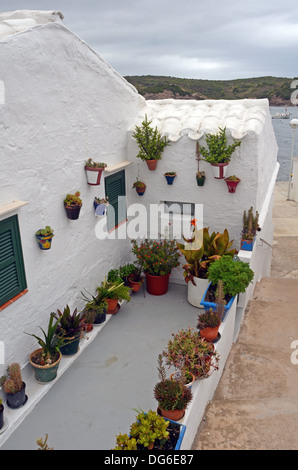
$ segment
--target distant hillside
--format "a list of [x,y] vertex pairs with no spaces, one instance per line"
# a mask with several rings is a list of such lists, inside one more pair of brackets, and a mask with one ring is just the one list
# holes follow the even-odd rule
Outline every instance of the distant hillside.
[[272,76],[253,78],[218,81],[220,80],[213,80],[189,79],[161,76],[148,76],[126,76],[125,79],[136,87],[139,93],[147,99],[163,99],[167,98],[205,100],[206,99],[239,99],[250,98],[255,99],[268,98],[271,106],[291,106],[290,96],[292,92],[291,85],[294,78],[290,78],[270,77]]

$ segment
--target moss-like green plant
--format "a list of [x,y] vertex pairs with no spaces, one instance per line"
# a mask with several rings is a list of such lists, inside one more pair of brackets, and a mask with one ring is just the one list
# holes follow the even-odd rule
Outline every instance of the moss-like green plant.
[[139,148],[139,152],[136,157],[145,160],[160,160],[165,147],[170,144],[167,137],[163,137],[158,130],[157,127],[153,128],[151,126],[152,121],[148,121],[147,114],[144,120],[140,126],[136,126],[134,132],[132,136],[136,141]]
[[226,128],[219,128],[218,133],[214,134],[210,133],[206,134],[206,143],[208,148],[204,147],[200,147],[200,151],[203,159],[211,164],[224,163],[229,162],[233,153],[237,147],[241,145],[241,141],[237,141],[233,138],[233,143],[230,145],[227,144]]
[[50,235],[54,236],[54,230],[49,226],[45,226],[45,228],[43,229],[38,229],[40,230],[36,231],[36,235],[48,237],[46,236],[52,236]]
[[252,280],[253,280],[254,274],[253,270],[250,268],[249,264],[241,261],[234,260],[229,256],[224,256],[210,264],[208,271],[208,278],[214,286],[218,285],[219,280],[222,280],[223,284],[224,296],[228,295],[234,297],[239,293],[244,292]]

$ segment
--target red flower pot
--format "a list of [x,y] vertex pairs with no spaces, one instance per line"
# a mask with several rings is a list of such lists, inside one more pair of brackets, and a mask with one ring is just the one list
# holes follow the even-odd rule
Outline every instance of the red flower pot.
[[200,335],[203,339],[204,338],[209,341],[215,341],[213,340],[217,339],[218,335],[219,326],[215,327],[207,327],[203,329],[200,330]]
[[107,303],[108,303],[108,307],[106,312],[107,314],[111,314],[116,313],[117,308],[118,304],[118,299],[106,299]]
[[147,292],[153,295],[162,295],[168,292],[168,288],[170,274],[162,276],[156,276],[145,273],[146,277]]
[[147,165],[149,170],[155,170],[157,166],[157,160],[146,160]]
[[241,180],[240,179],[236,180],[230,180],[226,178],[225,179],[226,183],[228,187],[229,192],[231,193],[235,193],[236,189],[236,188],[238,184]]

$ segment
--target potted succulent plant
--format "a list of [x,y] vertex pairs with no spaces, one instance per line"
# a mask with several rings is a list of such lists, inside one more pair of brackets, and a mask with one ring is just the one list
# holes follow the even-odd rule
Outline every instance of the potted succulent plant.
[[172,172],[166,172],[164,175],[167,181],[168,186],[169,185],[172,185],[174,180],[177,175],[175,171],[170,171]]
[[81,334],[83,328],[82,325],[82,321],[78,312],[76,308],[71,315],[70,308],[67,304],[62,313],[58,308],[56,316],[55,317],[59,322],[56,333],[61,340],[60,351],[63,356],[70,356],[76,354],[78,351]]
[[244,211],[243,216],[243,226],[241,236],[241,250],[251,251],[253,250],[256,234],[259,229],[258,218],[259,220],[259,214],[257,210],[254,216],[253,210],[252,206],[248,211]]
[[105,215],[108,204],[109,206],[108,197],[102,198],[95,197],[94,200],[93,204],[95,211],[95,215],[100,216]]
[[54,236],[54,231],[50,226],[46,226],[44,229],[40,229],[36,231],[35,236],[38,243],[40,249],[43,250],[47,250],[51,248],[51,243]]
[[19,408],[25,404],[28,398],[25,393],[26,385],[24,381],[23,383],[21,369],[19,363],[14,363],[7,367],[7,376],[3,376],[0,378],[0,382],[6,395],[7,404],[10,408],[15,409]]
[[82,206],[82,200],[80,197],[80,192],[78,191],[74,194],[67,194],[65,199],[64,200],[64,205],[68,219],[75,220],[79,218],[80,211]]
[[151,295],[164,295],[168,290],[169,279],[172,269],[179,266],[179,252],[175,241],[166,238],[158,240],[146,239],[139,244],[138,244],[136,240],[131,240],[132,244],[132,251],[135,255],[137,259],[137,263],[145,274],[147,290]]
[[158,372],[160,381],[154,386],[154,396],[158,403],[158,406],[161,416],[167,419],[171,419],[178,422],[184,415],[187,406],[192,399],[192,393],[190,388],[186,387],[183,376],[182,374],[179,380],[175,380],[167,379],[165,369],[163,365],[163,355],[159,353],[158,360]]
[[82,319],[85,325],[87,325],[87,330],[91,329],[90,325],[98,325],[102,323],[106,320],[106,313],[108,305],[105,299],[105,295],[107,291],[103,286],[99,286],[101,287],[97,287],[96,295],[91,295],[93,294],[88,293],[89,297],[82,292],[81,291],[82,297],[86,302],[82,315]]
[[40,347],[40,348],[32,352],[29,357],[29,362],[34,370],[35,378],[39,383],[48,383],[56,378],[58,369],[62,355],[59,349],[62,343],[62,341],[56,333],[60,319],[56,320],[54,313],[51,312],[47,330],[46,332],[40,327],[44,337],[40,337],[34,334],[28,334],[36,339]]
[[217,286],[215,303],[217,304],[215,309],[210,308],[203,313],[198,316],[198,322],[197,327],[200,331],[200,336],[205,339],[214,342],[219,339],[219,328],[224,317],[226,301],[224,300],[223,281],[219,279]]
[[139,196],[142,196],[144,193],[146,189],[146,184],[143,182],[138,180],[133,183],[133,188],[135,188]]
[[219,280],[222,280],[223,284],[223,290],[226,303],[225,308],[225,312],[227,312],[231,306],[237,294],[244,292],[252,280],[253,280],[254,274],[248,263],[239,260],[235,260],[229,256],[224,256],[210,264],[208,271],[208,279],[210,283],[205,293],[201,302],[205,309],[211,308],[216,309],[215,297]]
[[197,172],[196,173],[196,177],[197,185],[200,186],[204,186],[205,180],[206,178],[205,171],[200,171],[199,166],[200,159],[201,159],[199,146],[199,142],[197,140],[196,145],[196,157],[198,164]]
[[214,347],[214,344],[200,337],[199,333],[190,328],[184,330],[184,329],[172,334],[172,339],[168,341],[167,347],[163,352],[167,366],[174,366],[177,370],[181,365],[181,358],[183,358],[183,369],[186,373],[190,373],[194,375],[196,379],[207,377],[210,372],[211,368],[218,369],[219,356]]
[[207,277],[209,265],[217,259],[224,255],[233,257],[237,250],[231,248],[234,240],[230,240],[228,231],[225,229],[223,233],[215,232],[209,233],[209,228],[197,229],[196,224],[196,219],[191,220],[192,232],[190,238],[183,237],[186,244],[177,243],[177,247],[185,259],[186,263],[183,267],[185,281],[188,286],[188,302],[195,307],[202,308],[200,304],[205,291],[210,282]]
[[234,175],[228,177],[227,178],[226,176],[225,181],[228,187],[229,192],[231,193],[235,193],[237,186],[241,180],[236,176]]
[[88,184],[91,185],[100,185],[101,175],[105,168],[106,168],[107,164],[102,162],[94,162],[92,158],[89,158],[85,163],[85,170]]
[[145,118],[141,125],[142,126],[136,126],[134,132],[132,136],[136,141],[139,148],[139,152],[136,157],[146,161],[149,170],[155,170],[157,165],[157,161],[162,158],[162,154],[166,146],[170,144],[166,136],[163,137],[160,133],[157,128],[151,128],[151,122],[153,121],[148,121],[147,115],[145,115]]
[[168,451],[175,450],[179,450],[186,430],[186,426],[180,423],[167,419],[167,420],[154,411],[150,410],[147,412],[139,411],[134,422],[131,424],[129,434],[118,434],[116,437],[116,446],[113,450],[164,450]]
[[214,178],[221,179],[225,177],[226,168],[230,161],[233,154],[237,147],[241,145],[241,141],[233,139],[233,143],[230,145],[227,144],[226,128],[219,128],[218,133],[214,134],[210,133],[206,134],[206,141],[207,147],[201,147],[200,150],[202,156],[204,160],[211,164],[214,170]]

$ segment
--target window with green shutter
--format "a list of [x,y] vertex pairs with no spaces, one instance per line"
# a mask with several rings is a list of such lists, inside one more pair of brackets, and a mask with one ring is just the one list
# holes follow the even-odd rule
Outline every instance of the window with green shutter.
[[24,290],[25,290],[27,286],[25,273],[18,219],[17,214],[4,220],[0,221],[0,306],[10,300]]
[[109,200],[109,205],[107,209],[107,225],[108,231],[113,229],[126,220],[127,213],[126,210],[126,201],[125,178],[125,170],[123,170],[105,178],[105,189],[106,195]]

